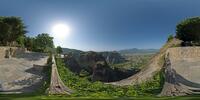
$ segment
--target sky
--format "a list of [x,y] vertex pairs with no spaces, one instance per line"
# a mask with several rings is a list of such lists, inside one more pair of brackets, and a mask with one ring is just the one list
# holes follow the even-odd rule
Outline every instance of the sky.
[[52,37],[52,28],[56,25],[61,23],[67,25],[70,29],[69,35],[63,39],[54,39],[55,45],[59,45],[63,47],[70,48],[78,49],[87,51],[90,50],[100,51],[111,50],[117,50],[133,48],[149,49],[147,48],[155,49],[159,49],[166,42],[167,38],[170,34],[175,34],[176,26],[179,22],[187,18],[191,17],[200,16],[200,0],[0,0],[0,16],[18,16],[23,19],[28,31],[27,36],[35,36],[41,33],[49,33]]

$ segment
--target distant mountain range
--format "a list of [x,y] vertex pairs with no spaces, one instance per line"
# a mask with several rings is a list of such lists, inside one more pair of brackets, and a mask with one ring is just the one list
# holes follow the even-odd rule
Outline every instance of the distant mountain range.
[[[154,54],[158,52],[160,50],[158,49],[143,49],[134,48],[130,49],[126,49],[117,51],[107,51],[110,52],[117,52],[121,54]],[[78,54],[82,52],[85,52],[80,50],[75,49],[63,48],[63,53],[65,53],[63,54],[72,52]]]
[[134,48],[130,49],[126,49],[117,51],[121,54],[154,54],[158,52],[160,50],[158,49],[141,49]]
[[83,51],[75,49],[66,48],[62,48],[63,50],[63,54],[74,52],[72,53],[79,53],[83,52]]

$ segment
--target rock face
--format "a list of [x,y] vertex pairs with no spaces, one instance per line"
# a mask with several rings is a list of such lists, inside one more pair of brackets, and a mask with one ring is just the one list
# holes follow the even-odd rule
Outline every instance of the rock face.
[[180,96],[190,94],[200,94],[200,53],[200,47],[177,47],[175,48],[171,48],[167,50],[165,58],[165,83],[162,91],[160,95],[163,96]]
[[101,52],[101,53],[105,59],[106,59],[107,63],[112,64],[122,63],[126,61],[125,58],[122,57],[119,53],[114,51],[115,52]]
[[[133,74],[136,71],[126,71],[118,69],[113,69],[109,66],[108,62],[112,59],[116,59],[115,58],[113,55],[116,55],[115,53],[111,54],[111,55],[107,55],[107,58],[110,58],[106,60],[106,58],[104,58],[105,54],[103,57],[102,53],[100,53],[89,51],[91,52],[82,52],[78,57],[76,54],[74,55],[71,53],[67,54],[64,59],[65,61],[66,66],[72,71],[76,73],[80,73],[83,70],[87,72],[91,78],[92,81],[97,81],[110,82],[120,80],[129,76]],[[116,60],[112,60],[113,61],[115,61],[111,63],[121,62],[119,60],[120,58],[121,60],[121,56],[117,54],[117,55],[117,57],[119,57],[118,61]]]
[[81,69],[80,65],[78,63],[75,58],[75,57],[72,56],[74,55],[69,55],[64,57],[66,67],[67,65],[68,67],[71,71],[72,71],[76,73],[80,73]]
[[84,52],[80,54],[80,56],[75,55],[71,54],[66,55],[64,59],[66,65],[72,72],[79,73],[80,73],[82,69],[83,70],[87,71],[91,76],[93,81],[98,81],[96,80],[103,81],[107,81],[109,79],[106,73],[109,73],[109,67],[104,58],[102,55],[95,52],[89,51],[91,52]]
[[105,61],[98,61],[93,68],[92,80],[95,81],[101,81],[108,82],[111,78],[112,74],[112,70],[110,69]]

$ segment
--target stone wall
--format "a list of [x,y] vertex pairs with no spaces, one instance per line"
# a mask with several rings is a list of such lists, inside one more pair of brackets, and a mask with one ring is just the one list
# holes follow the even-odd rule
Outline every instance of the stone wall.
[[161,96],[181,96],[191,94],[200,94],[200,53],[200,47],[175,47],[167,50],[165,57],[165,66],[164,64],[165,72],[165,83],[163,87],[163,89],[161,93]]
[[166,53],[166,57],[167,56],[171,57],[169,58],[171,62],[172,61],[183,60],[189,58],[200,58],[200,47],[175,47],[173,48],[169,48]]
[[0,60],[3,59],[5,59],[6,53],[9,52],[11,57],[12,55],[13,57],[18,54],[25,53],[26,51],[26,49],[25,48],[13,47],[1,46],[0,49]]

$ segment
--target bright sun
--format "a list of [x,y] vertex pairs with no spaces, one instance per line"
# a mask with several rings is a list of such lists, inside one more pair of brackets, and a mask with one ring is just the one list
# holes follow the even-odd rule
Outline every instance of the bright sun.
[[69,26],[68,26],[64,24],[55,24],[57,25],[53,26],[52,30],[53,36],[54,38],[59,39],[63,39],[67,38],[70,34],[70,30]]

